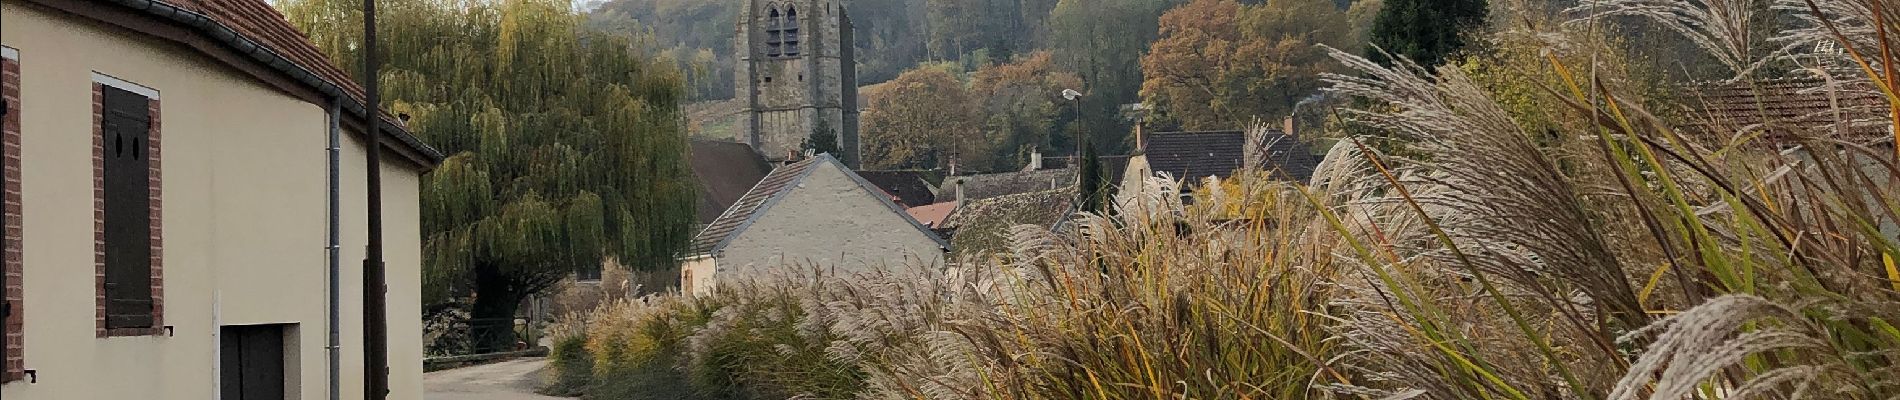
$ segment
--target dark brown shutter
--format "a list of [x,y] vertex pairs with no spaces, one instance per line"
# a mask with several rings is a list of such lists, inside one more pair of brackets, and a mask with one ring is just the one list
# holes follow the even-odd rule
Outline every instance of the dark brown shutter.
[[149,157],[150,100],[144,96],[109,86],[102,88],[104,100],[103,131],[103,166],[105,254],[106,262],[107,328],[136,328],[151,327],[153,323],[152,275],[150,238],[151,230],[149,199],[150,193]]

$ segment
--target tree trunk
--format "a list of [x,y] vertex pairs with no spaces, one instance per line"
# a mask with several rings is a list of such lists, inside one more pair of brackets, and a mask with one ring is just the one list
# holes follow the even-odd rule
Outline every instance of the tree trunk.
[[499,279],[478,279],[476,297],[471,312],[471,318],[469,322],[469,341],[473,353],[486,353],[515,350],[516,337],[514,327],[514,316],[524,294]]

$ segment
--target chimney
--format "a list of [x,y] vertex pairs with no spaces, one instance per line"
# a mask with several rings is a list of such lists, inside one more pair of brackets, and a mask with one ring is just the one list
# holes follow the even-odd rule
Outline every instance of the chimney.
[[1024,171],[1034,171],[1042,169],[1042,156],[1040,152],[1035,150],[1032,150],[1030,162]]
[[959,203],[965,202],[964,186],[965,180],[964,178],[954,178],[956,179],[954,183],[955,187],[955,201]]
[[1142,123],[1137,122],[1134,127],[1135,131],[1134,133],[1135,137],[1137,151],[1141,151],[1145,150],[1145,140]]
[[1290,137],[1295,137],[1296,135],[1294,118],[1290,115],[1283,119],[1283,134]]

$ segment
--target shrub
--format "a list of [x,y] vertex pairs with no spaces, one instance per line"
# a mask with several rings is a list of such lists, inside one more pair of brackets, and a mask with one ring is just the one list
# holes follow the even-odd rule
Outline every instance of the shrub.
[[[1400,60],[1388,67],[1340,51],[1333,54],[1357,73],[1327,76],[1333,91],[1360,99],[1340,120],[1355,128],[1338,141],[1307,185],[1279,183],[1251,174],[1199,186],[1192,207],[1171,196],[1179,182],[1154,179],[1108,216],[1084,214],[1052,227],[1014,226],[1006,251],[966,259],[942,271],[889,271],[826,279],[790,271],[765,283],[733,285],[706,299],[653,298],[594,312],[582,348],[593,358],[590,397],[646,396],[640,385],[680,398],[977,399],[1228,399],[1371,398],[1466,399],[1893,398],[1900,395],[1900,266],[1900,183],[1895,154],[1843,134],[1851,127],[1896,126],[1893,120],[1863,121],[1836,107],[1824,123],[1780,121],[1702,125],[1653,113],[1644,83],[1624,81],[1610,57],[1591,56],[1611,45],[1572,28],[1564,32],[1515,32],[1510,46],[1547,46],[1478,60],[1495,64],[1427,68]],[[1831,39],[1845,51],[1799,56],[1857,68],[1859,75],[1826,69],[1830,99],[1853,87],[1873,88],[1889,116],[1900,102],[1892,69],[1900,50],[1900,9],[1864,0],[1783,1],[1782,9],[1812,9],[1835,27],[1800,18],[1776,40],[1806,44]],[[1642,0],[1610,0],[1602,9],[1618,15],[1737,4],[1693,1],[1657,8]],[[1374,135],[1405,143],[1400,154],[1360,144]],[[1743,84],[1750,66],[1773,64],[1744,59],[1731,63]]]

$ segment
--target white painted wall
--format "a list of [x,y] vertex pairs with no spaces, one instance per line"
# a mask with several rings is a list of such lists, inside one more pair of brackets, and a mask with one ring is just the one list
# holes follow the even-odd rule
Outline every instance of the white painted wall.
[[[217,399],[217,332],[220,324],[295,323],[292,398],[327,399],[326,308],[325,212],[327,118],[324,107],[294,98],[186,48],[80,18],[8,0],[0,5],[5,16],[4,45],[18,50],[21,59],[25,365],[38,373],[38,383],[14,382],[0,387],[6,399]],[[96,71],[161,92],[164,324],[175,326],[175,336],[95,338],[91,155],[91,82]],[[384,177],[393,399],[421,399],[420,254],[417,187],[419,168],[385,156]],[[343,370],[345,399],[361,398],[361,265],[364,243],[364,142],[348,141],[343,152]]]
[[879,270],[905,272],[910,269],[942,266],[943,248],[926,233],[915,228],[908,215],[890,209],[878,196],[882,193],[871,193],[859,185],[837,164],[828,162],[817,166],[814,172],[717,254],[717,282],[726,283],[741,279],[764,277],[777,268],[787,266],[823,267],[845,273]]

